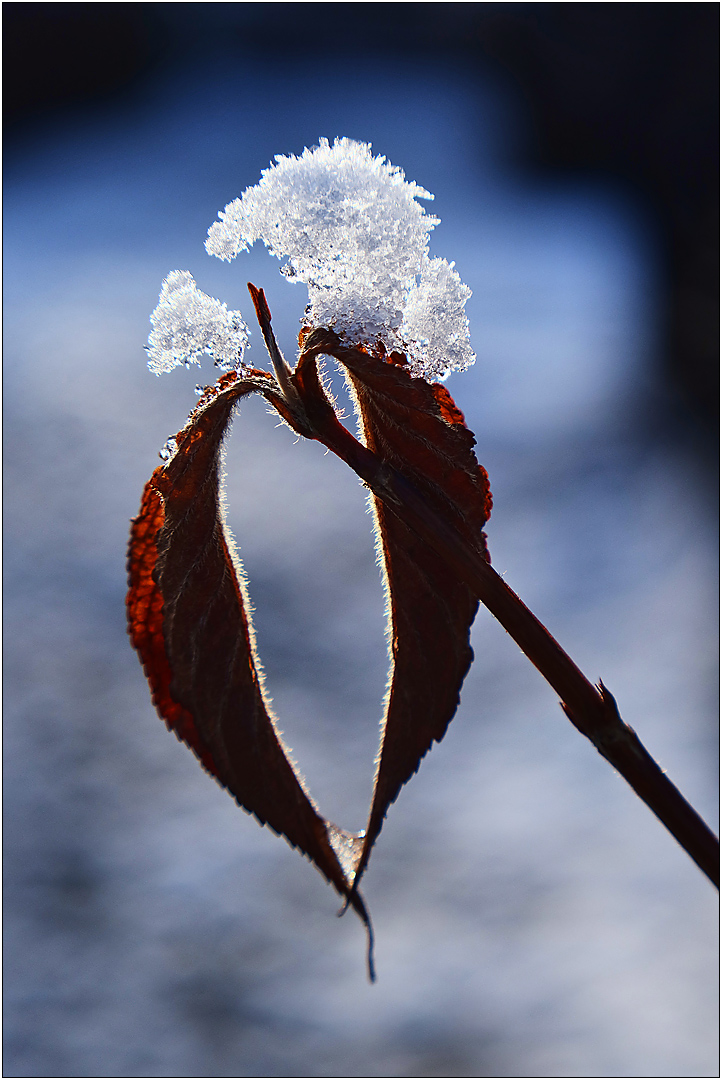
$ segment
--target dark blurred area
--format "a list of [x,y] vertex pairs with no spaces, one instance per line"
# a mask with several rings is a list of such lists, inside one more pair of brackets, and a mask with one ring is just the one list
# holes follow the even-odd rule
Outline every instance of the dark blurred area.
[[587,174],[615,183],[639,198],[657,234],[667,321],[659,357],[664,369],[656,415],[649,420],[660,427],[670,422],[690,432],[711,464],[716,458],[719,392],[719,153],[718,61],[719,7],[716,3],[404,4],[128,4],[5,3],[4,8],[4,105],[6,153],[10,155],[39,127],[65,120],[72,111],[93,109],[139,91],[145,79],[163,69],[180,67],[199,47],[212,51],[221,40],[225,57],[277,58],[306,51],[311,65],[335,65],[376,55],[461,68],[470,79],[492,72],[523,100],[528,120],[526,136],[512,150],[515,166],[527,171]]

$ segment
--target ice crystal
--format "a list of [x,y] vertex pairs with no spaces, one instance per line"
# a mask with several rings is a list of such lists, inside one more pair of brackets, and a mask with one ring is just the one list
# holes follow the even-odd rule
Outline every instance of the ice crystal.
[[300,156],[277,156],[273,165],[262,173],[261,181],[225,207],[209,230],[207,252],[228,261],[261,239],[273,255],[285,261],[282,272],[290,281],[306,283],[310,302],[303,319],[305,325],[333,327],[349,344],[383,345],[406,352],[414,374],[435,378],[468,367],[475,359],[469,343],[468,322],[462,310],[471,293],[448,262],[428,257],[429,234],[440,220],[427,214],[417,200],[434,198],[428,191],[405,179],[404,173],[381,156],[373,157],[370,145],[343,138],[304,150]]
[[177,441],[175,436],[170,436],[166,441],[164,445],[159,452],[159,456],[163,462],[167,464],[177,451]]
[[200,363],[200,357],[204,352],[212,356],[217,366],[225,370],[241,367],[248,338],[248,329],[239,311],[229,311],[226,305],[199,290],[192,275],[187,271],[172,271],[163,282],[158,305],[150,317],[152,326],[147,348],[149,369],[157,376],[181,364]]

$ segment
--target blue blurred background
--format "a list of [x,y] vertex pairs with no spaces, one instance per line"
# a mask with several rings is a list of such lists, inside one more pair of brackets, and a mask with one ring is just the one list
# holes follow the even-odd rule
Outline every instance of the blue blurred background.
[[[272,158],[341,134],[368,142],[436,196],[432,253],[451,259],[475,294],[467,306],[477,365],[447,384],[475,433],[496,499],[488,534],[493,563],[592,679],[604,678],[629,722],[698,810],[715,824],[717,749],[716,402],[717,4],[5,4],[5,1076],[716,1076],[716,893],[638,799],[564,719],[553,693],[483,608],[472,631],[476,656],[454,724],[392,809],[364,884],[377,932],[378,985],[365,982],[363,932],[307,863],[241,812],[158,721],[124,625],[127,528],[165,439],[182,425],[212,367],[152,378],[142,349],[162,278],[172,269],[190,269],[200,287],[251,316],[246,280],[266,288],[280,342],[291,357],[306,294],[285,282],[264,249],[226,265],[205,255],[202,242],[219,209],[257,179]],[[250,579],[261,653],[281,725],[322,811],[347,829],[364,827],[386,670],[382,600],[363,488],[341,462],[296,438],[254,400],[236,418],[226,460],[229,521]],[[249,361],[267,363],[256,331]]]

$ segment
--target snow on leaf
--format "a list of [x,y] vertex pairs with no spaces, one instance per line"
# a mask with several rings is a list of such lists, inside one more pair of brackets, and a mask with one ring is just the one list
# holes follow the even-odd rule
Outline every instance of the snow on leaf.
[[476,360],[469,343],[469,322],[463,310],[472,292],[461,280],[452,263],[445,260],[424,258],[420,278],[410,289],[399,334],[407,346],[407,354],[412,370],[422,372],[427,379],[443,378],[453,370],[463,370]]
[[416,200],[434,198],[381,156],[373,157],[370,145],[343,138],[304,150],[300,156],[278,156],[257,184],[227,206],[209,230],[207,252],[228,261],[260,239],[274,256],[286,261],[282,271],[290,281],[307,284],[310,303],[303,320],[307,327],[332,327],[348,345],[383,343],[388,351],[399,350],[407,352],[411,374],[432,377],[468,367],[474,360],[463,306],[471,294],[445,259],[428,259],[429,232],[439,223]]
[[148,341],[148,368],[157,376],[181,364],[200,363],[200,356],[205,353],[212,356],[217,366],[224,370],[240,369],[248,339],[248,329],[239,311],[228,310],[226,305],[199,290],[192,275],[187,271],[172,271],[162,284],[158,305],[151,315],[152,328]]

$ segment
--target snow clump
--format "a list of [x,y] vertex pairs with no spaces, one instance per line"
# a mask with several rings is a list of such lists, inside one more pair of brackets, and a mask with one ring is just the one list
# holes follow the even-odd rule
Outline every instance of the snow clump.
[[465,370],[474,360],[464,306],[471,293],[448,261],[428,256],[429,233],[440,220],[427,214],[417,199],[434,199],[428,191],[405,179],[404,173],[381,156],[373,157],[370,145],[343,138],[304,150],[300,156],[276,156],[274,165],[262,173],[261,181],[226,206],[208,232],[207,252],[228,261],[261,239],[273,255],[285,261],[282,272],[290,281],[306,283],[310,300],[302,324],[334,329],[347,345],[366,344],[406,353],[413,375],[441,379],[452,370]]
[[230,370],[242,367],[244,353],[248,342],[248,329],[239,311],[229,311],[226,305],[199,290],[192,275],[187,271],[171,271],[162,284],[158,305],[151,315],[152,330],[149,336],[147,349],[149,370],[157,375],[170,371],[178,365],[200,364],[200,356],[204,353],[211,355],[219,369]]

